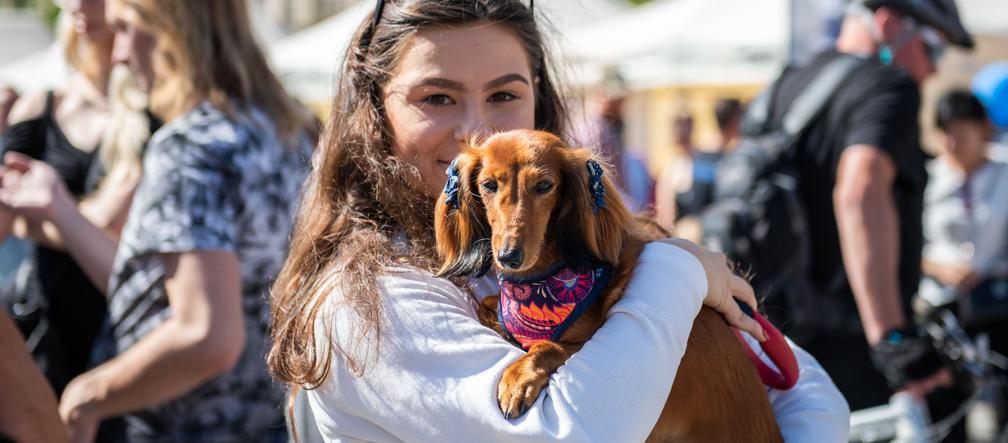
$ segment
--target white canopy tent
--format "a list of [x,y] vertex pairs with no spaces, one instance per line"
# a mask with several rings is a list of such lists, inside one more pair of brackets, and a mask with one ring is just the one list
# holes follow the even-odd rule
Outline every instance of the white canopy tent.
[[[573,63],[584,68],[588,76],[597,75],[606,66],[616,66],[631,88],[640,89],[679,84],[749,84],[769,82],[793,54],[800,61],[832,42],[826,35],[835,29],[843,12],[844,0],[674,0],[656,0],[652,3],[631,10],[602,22],[576,28],[566,36],[569,46],[568,56]],[[977,34],[1008,37],[1008,0],[957,0],[961,16],[968,29]]]
[[705,0],[660,0],[599,23],[577,28],[566,37],[571,46],[568,55],[572,62],[586,67],[589,71],[597,71],[606,66],[615,66],[633,90],[674,84],[703,83],[753,83],[766,81],[778,72],[787,55],[789,31],[788,0],[720,0],[715,3]]
[[[334,73],[340,59],[355,29],[373,8],[374,1],[363,1],[320,23],[268,45],[268,52],[274,69],[279,73],[285,84],[296,96],[308,101],[326,100],[332,94]],[[546,28],[552,30],[554,34],[564,35],[574,28],[601,21],[629,8],[624,0],[546,0],[535,3],[536,15],[545,18]]]
[[1001,37],[1008,37],[1008,1],[1002,0],[957,0],[956,2],[960,10],[960,15],[968,30],[973,33]]

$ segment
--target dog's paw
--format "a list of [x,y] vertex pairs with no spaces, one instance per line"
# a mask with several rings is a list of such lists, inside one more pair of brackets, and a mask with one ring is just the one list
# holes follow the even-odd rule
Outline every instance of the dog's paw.
[[524,358],[517,361],[506,369],[498,388],[498,401],[500,409],[508,420],[524,415],[536,400],[541,390],[548,384],[550,375],[547,371],[533,367],[529,360]]

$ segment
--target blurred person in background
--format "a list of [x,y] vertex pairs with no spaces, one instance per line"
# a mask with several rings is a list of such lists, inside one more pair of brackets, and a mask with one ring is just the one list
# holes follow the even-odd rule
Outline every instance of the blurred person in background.
[[715,117],[718,128],[718,140],[716,144],[716,151],[720,153],[724,153],[733,147],[740,135],[740,127],[744,109],[740,100],[735,98],[721,98],[715,103],[714,110]]
[[[943,307],[960,314],[960,320],[972,332],[984,332],[989,336],[991,349],[1004,355],[1008,353],[1008,330],[1003,326],[1008,319],[1008,302],[1004,301],[1004,287],[1008,282],[1008,163],[990,158],[988,141],[993,127],[984,107],[972,93],[964,90],[952,90],[941,97],[936,108],[936,125],[939,130],[940,155],[928,165],[929,180],[925,192],[923,220],[924,238],[922,269],[924,277],[921,281],[915,311],[926,314]],[[934,409],[947,412],[955,410],[964,400],[964,396],[953,391],[943,392],[932,401]],[[966,423],[959,423],[945,441],[966,441]]]
[[678,107],[673,112],[671,124],[672,138],[672,156],[661,168],[656,180],[655,210],[658,222],[667,229],[674,230],[675,222],[678,218],[678,209],[675,203],[675,196],[679,193],[688,190],[692,182],[693,173],[692,168],[695,149],[693,137],[694,121],[690,112],[684,105]]
[[939,130],[941,154],[928,165],[929,182],[925,192],[924,223],[925,244],[923,251],[922,270],[924,275],[918,295],[932,306],[943,306],[973,289],[984,279],[993,276],[1008,277],[1008,193],[1008,164],[989,158],[987,141],[992,129],[983,105],[969,91],[955,90],[943,95],[937,105],[936,124]]
[[[281,410],[282,391],[265,373],[265,335],[269,319],[265,295],[284,260],[293,206],[308,168],[310,114],[285,93],[254,39],[244,0],[110,0],[107,14],[116,31],[113,60],[128,66],[144,90],[150,91],[150,109],[166,122],[152,137],[143,159],[143,175],[118,243],[72,208],[72,199],[49,165],[8,153],[0,204],[28,218],[51,223],[93,282],[108,294],[110,324],[95,351],[102,364],[72,380],[60,398],[59,411],[73,442],[93,442],[100,421],[122,415],[126,441],[287,441]],[[101,441],[113,441],[114,429],[106,429]]]
[[855,56],[863,59],[800,138],[792,161],[797,173],[797,188],[806,212],[811,241],[810,279],[815,288],[811,305],[820,309],[815,333],[806,345],[828,370],[854,410],[888,402],[892,390],[906,390],[918,397],[951,380],[932,344],[913,326],[909,312],[910,300],[919,285],[923,236],[921,221],[924,187],[926,182],[925,157],[919,142],[920,83],[934,72],[939,52],[947,42],[968,48],[974,43],[960,22],[952,0],[859,0],[849,4],[835,48],[822,52],[803,68],[785,71],[771,100],[771,120],[779,123],[794,99],[836,58]]
[[615,181],[623,193],[624,201],[631,212],[638,213],[649,209],[653,203],[654,183],[647,169],[646,163],[627,149],[625,132],[623,107],[625,103],[626,90],[624,80],[617,74],[612,74],[607,77],[599,91],[595,93],[589,105],[590,118],[578,137],[580,142],[589,146],[598,146],[600,157],[606,161],[614,172]]
[[[18,101],[8,116],[9,127],[3,139],[2,153],[20,153],[51,165],[74,200],[80,201],[81,210],[106,231],[116,235],[120,225],[114,220],[124,218],[128,200],[114,198],[121,188],[118,183],[102,195],[95,193],[97,183],[88,183],[88,177],[97,161],[99,146],[112,118],[106,91],[112,67],[111,58],[113,31],[105,20],[104,0],[72,0],[65,3],[66,9],[60,24],[64,56],[73,71],[65,87],[26,95]],[[28,347],[57,394],[61,394],[67,383],[86,369],[91,350],[106,313],[106,300],[73,259],[62,250],[59,239],[46,235],[44,227],[0,208],[0,238],[11,234],[32,240],[28,253],[18,267],[17,276],[6,282],[0,293],[26,340]]]
[[738,99],[722,98],[715,103],[715,117],[718,127],[718,137],[716,143],[709,147],[694,147],[691,136],[693,125],[692,117],[687,114],[680,114],[676,119],[674,125],[677,145],[687,148],[686,155],[666,168],[659,180],[656,193],[656,208],[659,222],[678,236],[695,241],[700,241],[702,234],[696,217],[714,200],[714,183],[717,175],[718,163],[725,152],[732,146],[739,136],[742,113],[741,103]]

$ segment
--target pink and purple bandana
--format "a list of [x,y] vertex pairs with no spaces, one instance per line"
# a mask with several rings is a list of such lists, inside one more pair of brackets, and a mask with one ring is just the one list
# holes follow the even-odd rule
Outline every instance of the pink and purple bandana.
[[603,291],[608,282],[612,267],[604,266],[579,273],[567,267],[557,267],[544,278],[533,278],[521,280],[508,280],[499,275],[498,279],[501,293],[498,309],[499,320],[511,340],[527,351],[536,342],[547,340],[552,341],[558,340],[566,330]]

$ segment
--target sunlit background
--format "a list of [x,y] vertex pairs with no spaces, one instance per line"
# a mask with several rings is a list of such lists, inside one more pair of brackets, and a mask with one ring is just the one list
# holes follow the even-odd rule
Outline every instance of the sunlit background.
[[[833,41],[845,1],[841,0],[542,0],[536,3],[537,15],[557,37],[556,59],[567,74],[574,99],[582,97],[609,75],[617,72],[624,80],[629,93],[625,106],[627,146],[646,160],[653,175],[659,172],[669,158],[678,153],[671,141],[671,115],[688,111],[695,119],[694,141],[701,146],[714,137],[713,101],[721,97],[751,98],[788,63],[800,63]],[[334,68],[354,28],[373,6],[373,1],[323,0],[252,0],[253,21],[274,65],[291,92],[323,116],[331,95]],[[0,0],[0,84],[10,84],[22,92],[50,88],[64,81],[66,70],[54,41],[54,30],[59,19],[59,2],[43,0]],[[972,75],[987,62],[1008,59],[1008,0],[957,0],[964,22],[977,38],[977,48],[970,54],[949,48],[937,75],[925,85],[924,115],[929,115],[936,93],[954,85],[967,86]],[[925,131],[931,123],[924,119]]]

